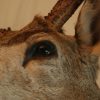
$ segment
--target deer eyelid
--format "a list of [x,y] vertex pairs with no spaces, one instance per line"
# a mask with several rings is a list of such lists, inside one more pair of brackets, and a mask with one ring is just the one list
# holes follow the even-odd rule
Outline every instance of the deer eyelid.
[[26,50],[25,57],[23,65],[24,67],[30,60],[39,59],[41,58],[44,59],[50,58],[54,56],[57,56],[57,50],[55,45],[51,42],[47,40],[43,41],[41,41],[32,45],[30,46],[32,47],[30,47]]

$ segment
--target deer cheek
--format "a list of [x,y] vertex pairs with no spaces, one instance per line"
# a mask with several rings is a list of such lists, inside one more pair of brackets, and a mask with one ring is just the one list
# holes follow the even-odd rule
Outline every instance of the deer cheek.
[[43,61],[44,64],[39,63],[39,61],[35,62],[37,61],[32,61],[28,63],[25,69],[27,72],[29,76],[30,78],[31,76],[32,81],[36,82],[32,84],[38,84],[39,86],[43,85],[41,86],[45,86],[45,85],[49,87],[63,87],[64,83],[64,76],[61,69],[60,70],[60,66],[57,66],[57,62],[56,64],[52,64],[52,65],[50,68],[49,62],[51,64],[49,61]]

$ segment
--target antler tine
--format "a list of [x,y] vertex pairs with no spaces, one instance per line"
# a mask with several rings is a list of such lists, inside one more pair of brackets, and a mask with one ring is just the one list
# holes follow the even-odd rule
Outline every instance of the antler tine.
[[68,19],[69,19],[79,6],[84,0],[58,0],[58,1],[51,11],[48,15],[49,16],[44,17],[47,19],[45,20],[48,20],[54,24],[58,30],[61,29],[61,28]]

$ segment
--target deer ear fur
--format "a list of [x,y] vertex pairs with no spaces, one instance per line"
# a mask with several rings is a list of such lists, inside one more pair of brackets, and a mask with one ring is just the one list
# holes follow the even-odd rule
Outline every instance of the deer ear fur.
[[97,45],[98,43],[99,45],[98,46],[100,46],[100,43],[99,43],[100,39],[100,17],[99,19],[100,15],[100,6],[99,8],[100,4],[100,0],[98,0],[94,2],[92,1],[94,0],[86,0],[84,3],[80,13],[79,16],[75,29],[75,37],[79,45],[89,46],[93,46],[97,48],[96,44]]

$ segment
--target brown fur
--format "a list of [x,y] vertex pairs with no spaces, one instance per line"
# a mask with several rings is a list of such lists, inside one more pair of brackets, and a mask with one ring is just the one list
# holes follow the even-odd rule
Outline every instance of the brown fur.
[[[99,67],[98,61],[99,61],[98,53],[97,53],[99,49],[99,44],[94,46],[95,45],[90,42],[93,42],[92,37],[93,39],[93,34],[92,36],[90,32],[88,36],[88,34],[87,29],[90,29],[90,24],[86,22],[85,27],[83,21],[81,17],[86,21],[87,19],[86,12],[89,12],[83,9],[88,6],[86,5],[90,5],[90,1],[86,0],[81,13],[77,24],[76,31],[77,37],[71,36],[67,36],[63,34],[62,34],[57,30],[55,25],[41,17],[35,17],[33,21],[21,30],[17,31],[5,30],[1,30],[0,37],[0,100],[100,100],[100,90],[97,84],[96,83],[97,74]],[[28,60],[26,65],[24,66],[23,62],[27,59],[30,54],[27,57],[27,50],[35,45],[39,46],[36,44],[44,41],[48,41],[53,44],[56,50],[56,52],[51,56],[38,55],[34,58],[32,54],[31,60]],[[91,10],[91,7],[88,9]],[[31,51],[34,52],[34,49]]]
[[0,30],[0,44],[3,45],[10,45],[19,43],[23,42],[32,35],[33,35],[40,32],[44,32],[48,33],[52,32],[56,32],[58,31],[54,28],[54,24],[53,26],[50,22],[46,21],[41,17],[36,16],[32,22],[28,25],[19,31],[14,31],[3,29]]

